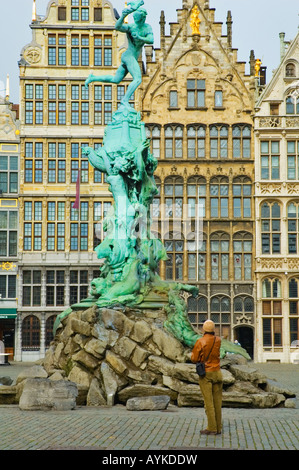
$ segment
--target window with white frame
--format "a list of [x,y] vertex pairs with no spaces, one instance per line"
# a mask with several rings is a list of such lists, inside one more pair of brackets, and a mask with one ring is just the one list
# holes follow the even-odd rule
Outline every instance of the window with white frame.
[[13,257],[17,256],[18,250],[17,251],[18,237],[17,233],[18,225],[18,212],[13,210],[0,210],[0,257]]
[[261,180],[276,180],[280,178],[280,141],[261,141]]
[[261,232],[262,254],[276,254],[280,253],[281,247],[281,210],[280,205],[276,202],[264,202],[261,207]]

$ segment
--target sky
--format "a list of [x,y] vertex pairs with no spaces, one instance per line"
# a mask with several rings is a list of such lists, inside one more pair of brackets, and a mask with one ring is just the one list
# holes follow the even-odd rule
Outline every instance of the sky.
[[[293,40],[298,33],[299,21],[299,0],[210,0],[210,7],[216,9],[215,20],[223,23],[223,34],[226,35],[226,18],[228,9],[232,12],[233,26],[233,47],[238,49],[238,60],[247,62],[246,73],[249,71],[249,59],[250,51],[254,49],[256,58],[260,58],[267,69],[267,82],[271,79],[273,71],[278,67],[280,60],[280,44],[279,33],[284,32],[286,41]],[[31,42],[32,32],[30,28],[32,9],[32,0],[0,0],[0,16],[1,20],[0,37],[0,95],[4,95],[7,73],[10,77],[10,100],[15,103],[19,103],[19,77],[18,62],[20,58],[20,52],[25,45]],[[182,0],[145,0],[145,6],[148,12],[147,22],[153,26],[155,37],[155,47],[159,47],[159,22],[161,9],[165,11],[166,23],[175,22],[177,18],[176,9],[182,8]],[[45,16],[49,0],[36,0],[38,15]],[[125,0],[114,0],[110,3],[120,12],[124,6]],[[168,25],[165,33],[170,34]]]

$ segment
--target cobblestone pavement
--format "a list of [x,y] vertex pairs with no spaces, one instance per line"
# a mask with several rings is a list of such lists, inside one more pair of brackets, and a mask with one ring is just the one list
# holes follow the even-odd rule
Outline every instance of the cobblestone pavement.
[[[249,409],[223,408],[223,433],[218,436],[202,436],[199,431],[206,426],[204,408],[180,408],[170,405],[166,411],[128,411],[124,406],[118,405],[114,407],[78,407],[74,410],[65,412],[22,411],[16,406],[0,406],[0,427],[1,431],[0,450],[97,450],[106,451],[102,455],[115,450],[133,452],[138,450],[175,452],[196,454],[201,450],[299,450],[299,365],[268,364],[256,365],[269,378],[279,380],[279,382],[297,393],[297,409],[282,408],[268,409]],[[8,375],[14,379],[25,365],[14,364],[0,368],[0,376]]]

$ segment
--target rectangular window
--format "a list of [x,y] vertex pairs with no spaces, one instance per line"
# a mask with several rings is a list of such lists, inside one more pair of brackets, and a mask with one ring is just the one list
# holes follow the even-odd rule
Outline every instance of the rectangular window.
[[72,8],[71,11],[71,20],[74,21],[79,21],[79,8]]
[[104,66],[112,66],[112,38],[110,37],[105,37],[104,40]]
[[25,123],[28,124],[33,124],[33,102],[26,101],[25,106]]
[[106,125],[110,123],[112,119],[112,103],[106,102],[104,104],[104,124]]
[[102,21],[102,8],[94,8],[94,21]]
[[261,179],[279,179],[280,175],[280,143],[277,141],[261,141]]
[[61,21],[65,21],[66,19],[66,7],[58,7],[58,20]]
[[79,66],[79,48],[76,48],[72,47],[71,52],[71,65],[74,66]]
[[221,90],[217,90],[215,91],[214,100],[214,106],[217,107],[223,107],[223,92]]
[[205,105],[205,80],[189,79],[187,81],[187,107],[204,107]]
[[169,106],[172,108],[177,108],[178,106],[178,94],[176,90],[171,90],[169,96]]

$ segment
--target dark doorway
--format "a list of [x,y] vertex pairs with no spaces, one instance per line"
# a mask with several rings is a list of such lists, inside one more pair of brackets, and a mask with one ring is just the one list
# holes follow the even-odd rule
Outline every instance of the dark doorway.
[[253,336],[253,332],[254,332],[253,328],[245,326],[241,326],[235,329],[235,338],[248,353],[253,360],[254,347]]
[[10,319],[12,320],[6,319],[8,320],[0,320],[0,340],[2,340],[4,344],[5,349],[5,353],[9,353],[8,360],[13,360],[14,356],[14,349],[15,327],[15,320]]

